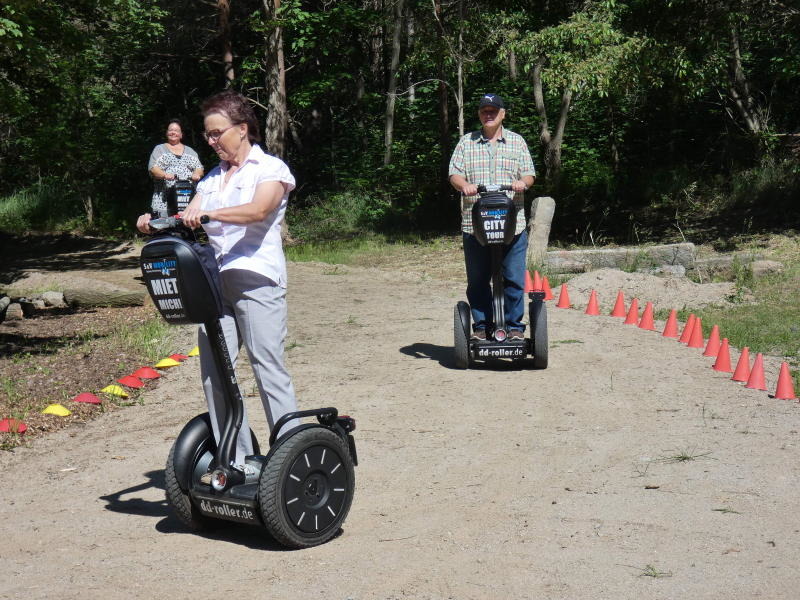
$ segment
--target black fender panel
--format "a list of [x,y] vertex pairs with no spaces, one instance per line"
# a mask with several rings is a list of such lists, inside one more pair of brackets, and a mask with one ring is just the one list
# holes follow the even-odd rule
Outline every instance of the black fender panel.
[[215,452],[216,446],[208,412],[193,417],[184,427],[175,442],[175,450],[173,458],[173,464],[177,480],[182,490],[187,493],[191,486],[191,477],[195,464],[204,451]]

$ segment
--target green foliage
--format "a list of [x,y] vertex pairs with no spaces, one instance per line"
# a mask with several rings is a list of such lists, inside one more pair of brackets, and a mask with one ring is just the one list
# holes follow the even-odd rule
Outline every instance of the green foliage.
[[388,216],[391,207],[387,199],[374,192],[368,192],[364,190],[356,190],[325,196],[316,196],[311,198],[305,207],[291,211],[287,218],[290,224],[292,236],[304,241],[320,241],[353,237],[378,229]]
[[80,209],[80,204],[74,196],[70,197],[68,188],[63,181],[52,178],[43,180],[0,199],[0,230],[13,233],[23,233],[29,231],[70,231],[81,228],[86,223]]
[[[552,236],[567,244],[585,238],[637,241],[663,236],[715,235],[783,226],[794,219],[793,200],[798,193],[797,107],[800,103],[800,16],[789,4],[742,0],[726,3],[709,0],[594,0],[568,3],[488,2],[431,3],[407,1],[401,51],[391,165],[383,165],[389,43],[395,27],[392,5],[348,0],[329,2],[286,0],[277,15],[268,15],[261,3],[230,3],[230,22],[235,78],[231,85],[252,98],[263,123],[268,99],[265,78],[265,37],[282,26],[290,132],[285,158],[300,184],[292,199],[292,233],[304,236],[360,235],[371,229],[457,229],[458,216],[456,196],[444,184],[446,162],[457,140],[459,103],[462,99],[466,131],[477,127],[475,99],[485,91],[500,93],[509,103],[506,125],[527,139],[541,175],[530,195],[552,194],[559,205]],[[227,85],[221,69],[217,5],[186,0],[25,0],[0,5],[0,197],[5,196],[3,218],[14,227],[65,227],[81,218],[80,226],[126,231],[149,204],[151,185],[144,165],[153,146],[162,141],[167,119],[179,116],[184,122],[185,142],[196,149],[208,171],[218,159],[201,137],[198,107],[202,99]],[[564,89],[573,91],[561,153],[561,181],[545,188],[544,151],[539,139],[541,118],[534,103],[530,69],[542,59],[544,98],[552,131]],[[731,92],[732,34],[738,35],[743,91],[748,89],[758,127],[748,126]],[[28,210],[44,202],[39,182],[57,181],[63,198],[52,218]],[[329,223],[316,233],[307,222]],[[458,69],[463,75],[463,97],[459,93]],[[334,209],[340,195],[347,210]]]

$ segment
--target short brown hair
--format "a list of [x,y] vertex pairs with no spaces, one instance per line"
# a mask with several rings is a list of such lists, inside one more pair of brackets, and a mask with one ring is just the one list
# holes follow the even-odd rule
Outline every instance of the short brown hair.
[[234,124],[246,123],[248,127],[248,138],[251,143],[261,142],[260,128],[252,106],[246,97],[239,93],[232,90],[225,90],[206,99],[201,106],[201,113],[204,118],[211,114],[220,114],[226,117]]

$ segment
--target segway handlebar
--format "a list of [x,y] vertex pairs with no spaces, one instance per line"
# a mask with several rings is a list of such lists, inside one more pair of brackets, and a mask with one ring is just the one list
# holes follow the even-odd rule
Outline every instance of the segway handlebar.
[[512,191],[512,186],[508,185],[478,185],[477,188],[480,194],[502,191]]
[[[170,217],[163,217],[155,219],[151,219],[148,224],[150,228],[158,232],[185,227],[182,218],[175,216]],[[210,219],[207,214],[200,217],[200,223],[204,224],[208,223]]]

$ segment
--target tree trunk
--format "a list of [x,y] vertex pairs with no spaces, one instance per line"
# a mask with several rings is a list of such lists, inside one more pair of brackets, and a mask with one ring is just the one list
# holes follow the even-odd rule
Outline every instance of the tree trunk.
[[616,124],[614,107],[609,100],[608,108],[609,128],[610,151],[612,164],[612,169],[615,174],[620,172],[620,158],[618,140],[618,136]]
[[230,86],[234,79],[233,57],[229,22],[230,14],[230,0],[217,0],[217,4],[219,15],[219,32],[222,51],[223,74],[226,88]]
[[449,160],[451,151],[449,136],[449,123],[448,94],[445,82],[446,72],[444,57],[445,42],[444,38],[445,34],[442,21],[442,7],[441,0],[434,0],[434,14],[439,25],[438,32],[440,51],[437,58],[438,62],[437,68],[438,74],[439,124],[440,166],[439,179],[439,196],[441,201],[445,201],[451,194],[452,189],[449,184],[448,179]]
[[731,52],[729,60],[729,93],[750,134],[759,134],[765,127],[760,110],[751,92],[748,81],[743,68],[738,30],[735,25],[731,25],[730,33],[731,37]]
[[540,144],[543,150],[545,166],[545,180],[552,186],[557,189],[560,183],[561,161],[561,148],[573,92],[567,87],[563,90],[562,94],[559,118],[554,133],[550,131],[547,117],[547,113],[543,95],[542,71],[545,61],[545,57],[540,57],[535,63],[532,71],[533,89],[535,105],[540,118]]
[[74,308],[78,307],[82,308],[93,307],[111,307],[140,306],[144,304],[146,293],[144,286],[140,290],[116,289],[96,289],[89,287],[70,289],[63,290],[65,301],[68,305]]
[[82,200],[87,221],[88,225],[93,225],[95,218],[94,209],[94,205],[92,197],[90,193],[85,193]]
[[[267,152],[281,158],[285,157],[286,135],[288,120],[287,115],[284,60],[282,38],[282,28],[276,25],[266,38],[265,59],[265,87],[267,95],[267,111],[264,135],[264,144]],[[280,0],[263,0],[266,15],[268,20],[275,21],[281,4]]]
[[[408,54],[412,53],[415,39],[415,29],[413,13],[409,10],[406,21],[407,29],[406,28]],[[408,71],[408,97],[409,105],[413,105],[416,99],[414,80],[414,73],[410,68]],[[411,118],[414,118],[414,113],[412,111]]]
[[509,74],[509,79],[512,81],[516,81],[518,76],[517,62],[515,53],[513,47],[509,52],[508,60]]
[[384,141],[385,149],[383,163],[385,167],[391,163],[394,120],[397,86],[397,72],[399,65],[399,60],[401,45],[401,37],[403,26],[403,20],[404,0],[395,0],[394,9],[394,22],[392,42],[392,50],[390,66],[388,77],[388,90],[385,117],[385,132]]
[[463,47],[464,17],[464,0],[458,0],[459,25],[457,54],[456,58],[457,68],[457,95],[456,99],[458,114],[458,124],[459,136],[463,136],[465,127],[464,124],[464,97],[463,93],[464,87],[464,70]]
[[[373,88],[381,88],[383,84],[383,55],[384,47],[383,30],[380,25],[376,25],[370,32],[370,46],[369,50],[370,64],[370,70],[373,81]],[[367,8],[377,11],[381,9],[382,4],[381,0],[367,0],[365,4]]]

